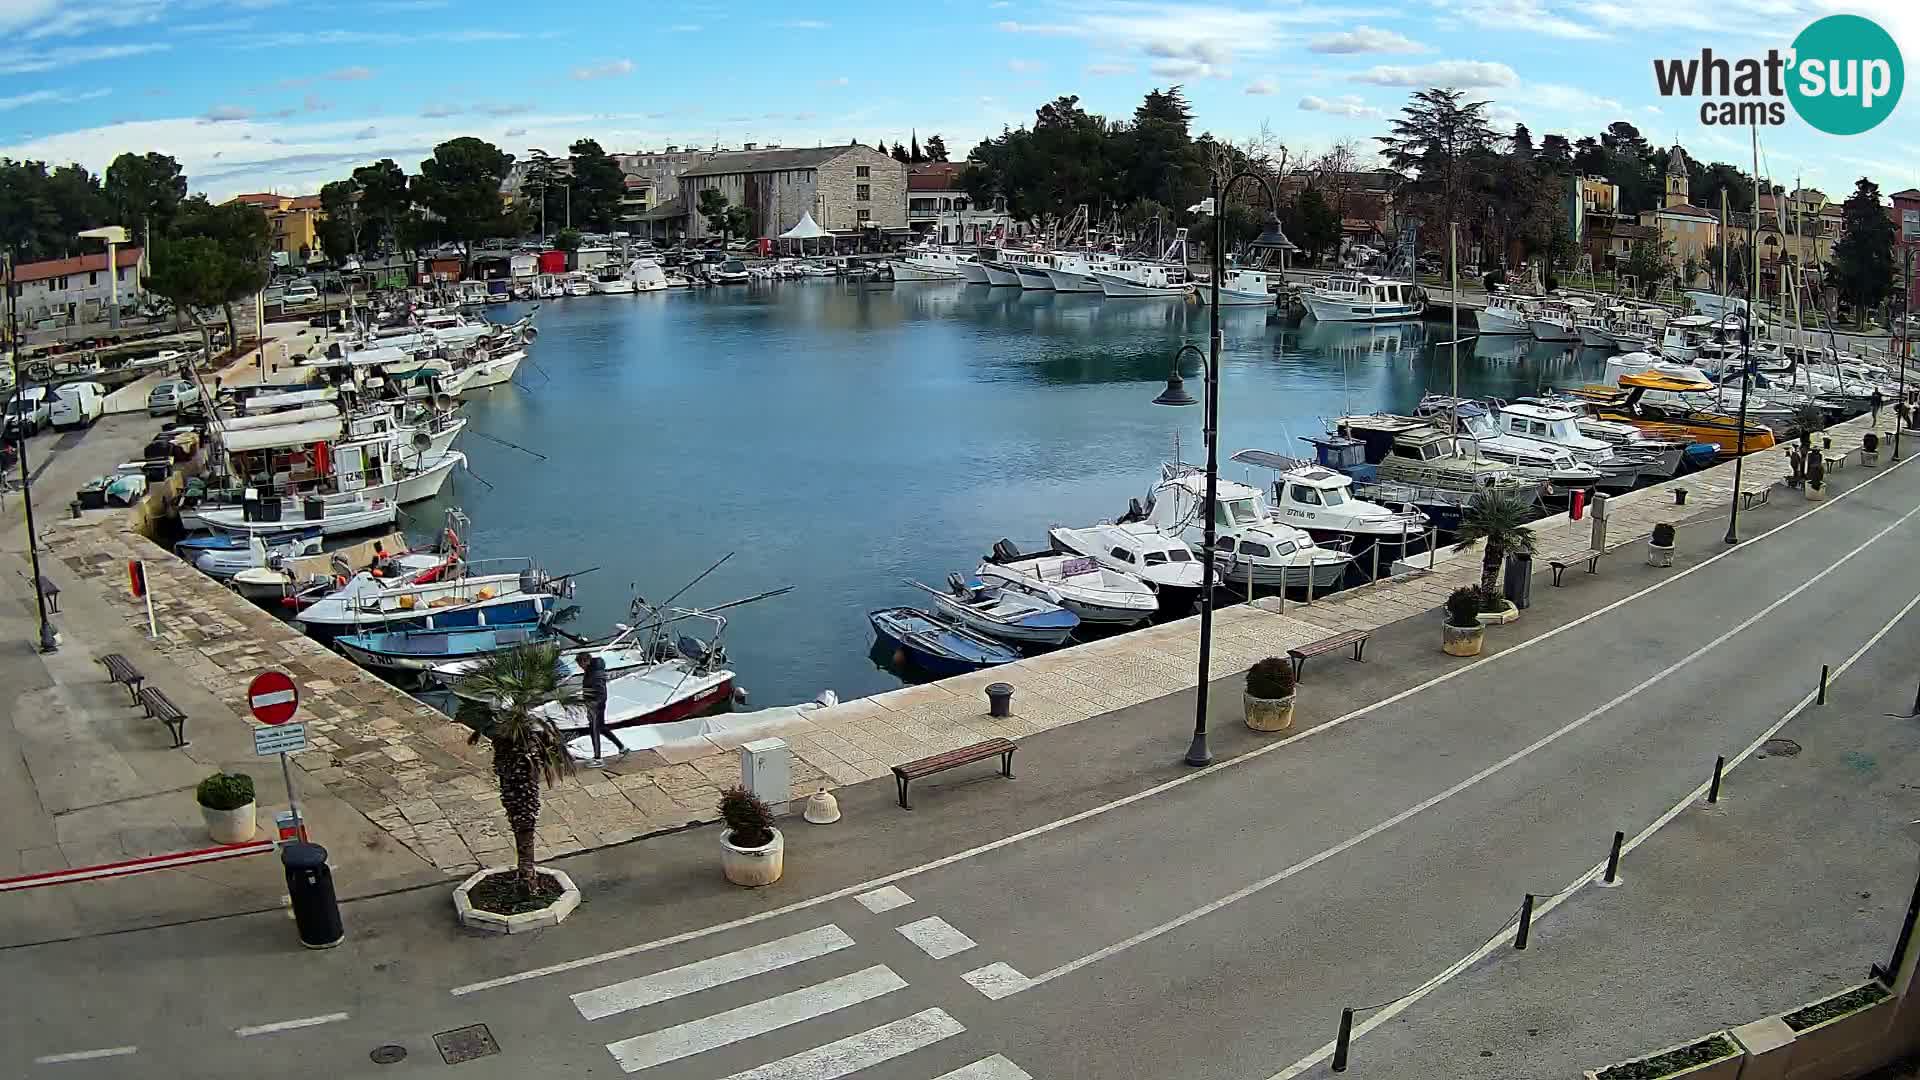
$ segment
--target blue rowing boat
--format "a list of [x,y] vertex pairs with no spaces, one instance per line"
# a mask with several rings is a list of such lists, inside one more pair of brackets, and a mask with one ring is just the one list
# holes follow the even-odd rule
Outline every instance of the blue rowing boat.
[[480,657],[525,643],[545,640],[550,633],[540,622],[519,622],[508,624],[451,629],[408,629],[365,632],[338,636],[333,642],[353,660],[365,668],[388,671],[423,672],[441,664]]
[[1021,655],[1010,647],[924,610],[901,607],[872,611],[869,617],[881,644],[903,656],[906,662],[929,674],[940,675],[961,674],[1018,660]]

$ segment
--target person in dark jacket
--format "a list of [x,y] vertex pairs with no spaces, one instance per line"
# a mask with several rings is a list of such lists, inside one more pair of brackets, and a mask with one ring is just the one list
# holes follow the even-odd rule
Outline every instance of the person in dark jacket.
[[598,767],[603,764],[600,747],[601,738],[605,737],[623,754],[627,749],[617,736],[605,728],[605,715],[608,698],[606,662],[592,653],[582,651],[575,658],[583,677],[582,700],[588,712],[592,758],[589,767]]
[[1877,387],[1872,390],[1870,397],[1870,423],[1877,424],[1877,416],[1879,409],[1883,406],[1884,400],[1880,391]]

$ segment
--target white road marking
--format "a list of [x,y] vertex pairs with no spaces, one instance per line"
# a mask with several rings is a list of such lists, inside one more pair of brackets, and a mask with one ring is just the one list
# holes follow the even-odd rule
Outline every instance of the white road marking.
[[937,916],[931,916],[896,928],[899,933],[935,960],[944,959],[972,948],[977,944],[961,931]]
[[[1517,929],[1511,928],[1446,968],[1412,992],[1375,1013],[1353,1029],[1349,1038],[1356,1040],[1405,1011],[1462,972],[1511,942]],[[1647,841],[1688,808],[1704,797],[1711,781],[1698,785],[1639,833],[1622,844],[1623,856]],[[1723,774],[1735,769],[1818,698],[1818,690],[1811,691],[1727,762]],[[1918,594],[1830,674],[1829,683],[1838,678],[1920,604]],[[1536,923],[1574,895],[1578,887],[1595,881],[1604,874],[1605,861],[1599,862],[1569,883],[1565,888],[1536,907],[1533,918]],[[1332,1056],[1336,1044],[1330,1042],[1267,1080],[1291,1080]]]
[[334,1013],[233,1029],[235,1035],[244,1038],[322,1025],[347,1020],[350,1015],[345,1012]]
[[583,968],[749,926],[861,894],[984,855],[1095,818],[1283,750],[1300,741],[1322,735],[1490,664],[1516,655],[1680,581],[1809,518],[1843,503],[1848,497],[1913,462],[1917,456],[1885,468],[1861,484],[1824,501],[1803,514],[1617,600],[1559,626],[1362,707],[1285,738],[1260,745],[1245,753],[1193,771],[1134,793],[1016,833],[913,866],[809,898],[747,916],[624,947],[452,988],[451,995],[462,996]]
[[1004,1056],[995,1054],[938,1077],[934,1080],[1032,1080],[1031,1076]]
[[131,1055],[137,1052],[137,1046],[123,1046],[110,1048],[45,1055],[35,1059],[36,1064],[55,1064]]
[[724,1080],[834,1080],[962,1033],[967,1029],[942,1009],[930,1008],[914,1015],[732,1075]]
[[895,886],[889,885],[854,897],[856,901],[873,913],[880,913],[913,903],[913,898]]
[[853,940],[836,926],[829,925],[664,971],[575,994],[571,998],[584,1019],[594,1020],[776,970],[854,946]]
[[607,1044],[607,1048],[625,1072],[634,1072],[701,1053],[837,1011],[905,987],[907,982],[882,964],[858,972],[656,1032]]
[[1030,982],[1028,978],[1005,962],[998,962],[963,974],[961,978],[991,1000],[999,1000],[1026,989]]

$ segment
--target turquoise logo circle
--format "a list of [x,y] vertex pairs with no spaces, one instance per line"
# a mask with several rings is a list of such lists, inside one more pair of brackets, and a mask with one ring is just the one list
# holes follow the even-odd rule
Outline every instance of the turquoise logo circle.
[[1891,114],[1899,101],[1904,81],[1904,68],[1900,52],[1892,37],[1874,21],[1857,15],[1833,15],[1817,20],[1806,27],[1793,42],[1794,60],[1787,81],[1788,96],[1800,118],[1820,131],[1837,135],[1854,135],[1872,129]]

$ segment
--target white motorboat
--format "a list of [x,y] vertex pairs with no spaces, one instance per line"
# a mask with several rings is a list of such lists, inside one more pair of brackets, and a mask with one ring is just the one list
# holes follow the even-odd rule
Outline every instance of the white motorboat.
[[1426,514],[1415,510],[1398,511],[1358,497],[1352,492],[1353,480],[1348,475],[1327,467],[1259,449],[1246,449],[1232,454],[1231,460],[1275,471],[1280,475],[1273,483],[1273,514],[1277,520],[1305,530],[1317,540],[1347,540],[1349,552],[1359,552],[1376,543],[1400,553],[1417,541],[1423,540],[1432,523]]
[[1504,434],[1557,446],[1569,452],[1576,462],[1592,466],[1602,474],[1598,484],[1603,490],[1622,491],[1631,489],[1644,471],[1657,468],[1660,463],[1649,455],[1634,453],[1623,445],[1599,438],[1580,429],[1578,421],[1584,410],[1540,402],[1518,402],[1502,406],[1497,413],[1497,428]]
[[[977,268],[979,260],[973,255],[931,246],[911,249],[903,258],[890,260],[895,281],[944,281],[969,280],[965,269],[970,264]],[[983,284],[987,280],[983,271],[980,279]]]
[[1190,603],[1202,586],[1203,566],[1183,541],[1165,533],[1146,521],[1151,508],[1137,507],[1116,523],[1104,523],[1078,529],[1055,526],[1049,530],[1049,540],[1061,551],[1094,559],[1105,567],[1138,577],[1161,595],[1163,606],[1175,611]]
[[[1332,589],[1342,581],[1353,558],[1348,552],[1318,545],[1307,531],[1275,520],[1258,489],[1229,480],[1216,479],[1214,559],[1222,577],[1249,589],[1282,587],[1321,590]],[[1155,489],[1153,517],[1164,531],[1181,536],[1198,555],[1203,552],[1206,481],[1203,472],[1182,464],[1169,464],[1163,468],[1164,481]]]
[[486,350],[480,350],[470,365],[477,370],[468,380],[462,391],[463,396],[478,391],[511,382],[518,367],[527,354],[525,349],[515,349],[497,355],[491,354]]
[[[994,258],[982,260],[990,283],[995,286],[1051,288],[1051,283],[1044,274],[1045,254],[1041,252],[1011,248],[1001,248]],[[1045,285],[1030,285],[1027,277],[1022,271],[1023,267],[1033,271]]]
[[1666,323],[1659,342],[1659,351],[1666,359],[1683,363],[1690,363],[1699,358],[1702,345],[1712,340],[1713,319],[1704,315],[1676,317]]
[[635,284],[623,272],[609,264],[603,268],[593,281],[591,286],[594,294],[607,295],[629,295],[636,292]]
[[1137,298],[1182,297],[1188,294],[1192,283],[1187,267],[1187,229],[1180,228],[1159,259],[1117,258],[1092,272],[1107,298]]
[[[695,716],[680,720],[662,720],[621,727],[618,746],[603,738],[599,748],[604,760],[617,758],[623,754],[678,746],[698,753],[714,746],[713,738],[724,736],[729,746],[806,729],[812,714],[838,704],[838,696],[828,689],[809,702],[740,712],[731,711]],[[567,744],[568,753],[576,762],[587,763],[593,761],[594,745],[590,735],[575,735]],[[699,684],[712,696],[708,680],[702,679]]]
[[641,293],[663,291],[672,286],[659,262],[647,256],[632,259],[625,273],[626,279],[632,283],[634,292]]
[[1430,396],[1422,402],[1422,415],[1434,422],[1447,425],[1447,414],[1451,413],[1457,426],[1457,442],[1474,456],[1510,466],[1517,477],[1547,481],[1550,489],[1563,494],[1576,489],[1590,489],[1598,485],[1606,474],[1594,465],[1578,461],[1569,450],[1543,441],[1503,433],[1486,407],[1478,403]]
[[1301,294],[1301,299],[1311,316],[1321,322],[1349,322],[1417,319],[1424,307],[1415,284],[1362,274],[1338,274],[1330,276],[1311,289]]
[[928,593],[939,610],[970,629],[1006,642],[1055,645],[1064,643],[1079,624],[1079,617],[1053,600],[950,573],[948,580],[949,589],[943,591],[910,579],[909,584]]
[[737,284],[747,282],[751,276],[742,260],[735,258],[727,258],[707,272],[710,279],[718,284]]
[[983,581],[1037,596],[1068,609],[1084,622],[1128,626],[1145,621],[1159,609],[1156,595],[1139,577],[1105,568],[1089,557],[1021,554],[1010,541],[1004,539],[995,543],[993,553],[978,566],[975,576]]
[[1530,306],[1527,300],[1506,292],[1503,287],[1496,286],[1495,291],[1488,299],[1486,306],[1474,316],[1478,332],[1483,335],[1525,335],[1531,332],[1528,324],[1530,316]]
[[[1277,305],[1277,292],[1285,286],[1281,273],[1243,269],[1229,269],[1223,277],[1219,291],[1221,306],[1244,306],[1259,307]],[[1210,302],[1212,293],[1210,288],[1196,286],[1194,292],[1203,304]]]
[[593,279],[584,272],[576,271],[566,275],[564,281],[564,290],[566,295],[572,297],[593,295]]
[[397,521],[398,505],[391,500],[338,496],[320,499],[271,498],[235,506],[183,508],[181,512],[182,527],[234,534],[256,534],[269,535],[318,527],[322,536],[344,535],[393,525]]
[[463,629],[483,625],[541,622],[570,582],[554,582],[537,571],[521,570],[515,572],[471,574],[424,583],[376,577],[366,570],[354,575],[345,586],[295,615],[309,634],[328,641],[336,634],[378,629]]
[[1052,263],[1045,269],[1052,287],[1056,292],[1104,294],[1104,290],[1095,272],[1105,268],[1114,261],[1111,257],[1095,252],[1069,252],[1057,251],[1052,253]]
[[1594,310],[1591,302],[1575,298],[1563,300],[1548,300],[1539,305],[1530,317],[1528,324],[1531,332],[1538,341],[1557,343],[1573,343],[1581,341],[1577,321]]
[[1612,335],[1611,327],[1613,320],[1613,313],[1604,308],[1597,308],[1578,315],[1575,320],[1575,330],[1583,347],[1612,350],[1618,347]]
[[228,580],[244,570],[275,567],[284,559],[302,557],[320,552],[323,539],[318,535],[297,538],[276,539],[270,542],[261,533],[247,533],[247,547],[208,550],[201,553],[192,561],[195,568],[217,580]]

